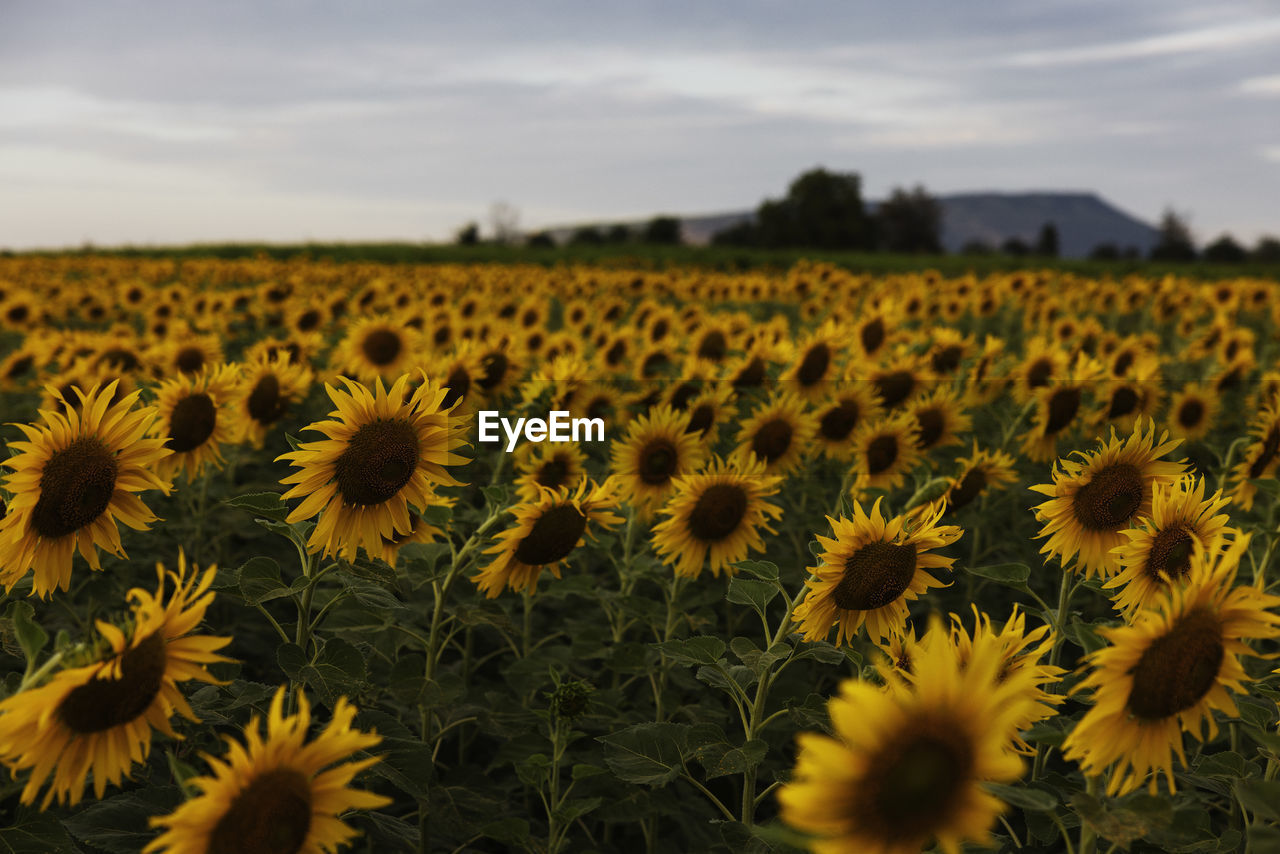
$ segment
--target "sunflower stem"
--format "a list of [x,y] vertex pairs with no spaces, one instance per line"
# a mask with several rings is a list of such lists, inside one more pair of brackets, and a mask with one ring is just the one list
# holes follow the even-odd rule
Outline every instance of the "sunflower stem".
[[18,688],[16,693],[20,693],[28,688],[38,684],[59,664],[63,656],[63,651],[53,653],[54,654],[38,668],[25,674]]
[[[1077,849],[1080,854],[1093,854],[1096,843],[1096,835],[1088,820],[1081,819],[1079,842]],[[1086,791],[1089,796],[1096,797],[1099,790],[1100,777],[1091,776],[1086,778]]]
[[[1064,630],[1071,599],[1078,585],[1072,585],[1073,574],[1069,569],[1063,567],[1057,610],[1053,615],[1053,645],[1050,652],[1049,667],[1057,666],[1061,656],[1061,651],[1064,641]],[[1043,771],[1048,753],[1047,745],[1039,744],[1037,748],[1030,781],[1035,782]]]

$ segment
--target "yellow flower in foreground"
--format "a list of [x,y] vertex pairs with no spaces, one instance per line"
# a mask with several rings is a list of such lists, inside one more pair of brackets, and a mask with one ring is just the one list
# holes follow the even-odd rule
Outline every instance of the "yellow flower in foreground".
[[350,842],[358,833],[338,817],[351,809],[376,809],[391,803],[390,798],[349,787],[354,775],[380,761],[378,757],[346,762],[353,754],[379,744],[379,735],[351,728],[357,710],[341,697],[335,704],[331,721],[314,740],[305,741],[312,720],[307,698],[300,694],[298,714],[284,716],[284,686],[277,691],[269,710],[266,739],[260,735],[260,720],[255,717],[245,731],[246,745],[228,737],[228,752],[223,760],[204,754],[213,774],[188,781],[201,793],[167,816],[151,818],[152,825],[166,830],[143,850],[148,854],[327,854]]

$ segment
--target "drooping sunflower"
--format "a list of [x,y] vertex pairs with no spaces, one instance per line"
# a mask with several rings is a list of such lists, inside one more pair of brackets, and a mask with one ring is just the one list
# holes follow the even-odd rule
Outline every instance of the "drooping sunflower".
[[[1152,771],[1163,772],[1171,792],[1175,790],[1173,754],[1186,766],[1182,734],[1188,732],[1202,740],[1206,723],[1210,740],[1216,735],[1215,708],[1234,718],[1240,714],[1228,692],[1245,693],[1248,680],[1241,658],[1257,654],[1246,641],[1280,636],[1280,598],[1253,586],[1234,584],[1239,561],[1251,538],[1246,533],[1224,550],[1217,543],[1195,548],[1186,586],[1171,586],[1153,607],[1138,611],[1132,624],[1099,631],[1110,645],[1087,656],[1093,670],[1078,689],[1094,691],[1094,703],[1063,743],[1064,758],[1078,761],[1086,775],[1100,775],[1111,766],[1107,793],[1120,796],[1139,787]],[[1158,777],[1149,779],[1149,792],[1156,794]]]
[[1184,463],[1159,460],[1181,443],[1163,433],[1156,439],[1154,422],[1148,421],[1144,430],[1141,423],[1127,439],[1118,440],[1113,429],[1109,440],[1096,452],[1078,452],[1082,461],[1059,460],[1052,472],[1053,483],[1031,486],[1032,490],[1050,496],[1050,500],[1035,507],[1036,518],[1044,524],[1037,538],[1049,538],[1040,551],[1051,558],[1056,556],[1065,569],[1074,560],[1077,573],[1083,571],[1087,577],[1113,575],[1120,565],[1112,551],[1126,541],[1123,530],[1140,518],[1150,517],[1154,487],[1158,484],[1172,485],[1185,471]]
[[239,395],[239,375],[235,365],[222,365],[205,369],[193,375],[184,375],[160,383],[157,394],[158,417],[154,430],[155,434],[165,439],[166,445],[173,453],[159,463],[159,472],[170,479],[182,471],[190,482],[199,476],[206,464],[218,469],[222,466],[221,445],[234,443],[240,439],[243,430],[236,400]]
[[721,571],[732,574],[732,564],[745,559],[750,550],[763,551],[765,547],[760,531],[773,532],[768,520],[780,518],[782,509],[764,500],[779,491],[781,478],[766,474],[764,463],[750,454],[723,461],[715,456],[702,472],[675,478],[672,496],[659,512],[666,518],[653,526],[653,543],[659,557],[680,576],[697,577],[706,565],[717,578]]
[[1249,433],[1255,440],[1246,445],[1242,458],[1231,470],[1229,481],[1232,485],[1230,499],[1245,512],[1251,510],[1257,489],[1250,481],[1256,479],[1275,476],[1280,466],[1280,404],[1262,409],[1250,423]]
[[138,391],[111,405],[116,386],[114,382],[103,388],[95,386],[86,393],[74,388],[80,404],[63,412],[41,411],[43,425],[17,425],[26,439],[8,443],[16,453],[3,463],[14,471],[5,478],[5,487],[13,497],[0,524],[0,582],[8,591],[34,568],[33,595],[44,596],[56,588],[68,590],[74,553],[77,548],[93,569],[100,569],[97,547],[123,557],[117,521],[137,530],[145,530],[156,518],[136,494],[152,488],[168,494],[170,483],[156,474],[156,466],[171,453],[160,438],[145,437],[158,412],[155,407],[136,407]]
[[1086,391],[1101,374],[1101,364],[1081,354],[1069,370],[1047,381],[1045,385],[1037,388],[1031,396],[1036,405],[1032,423],[1024,438],[1022,449],[1027,458],[1036,462],[1048,462],[1058,456],[1059,442],[1081,424]]
[[843,383],[838,392],[818,408],[815,413],[816,428],[814,437],[821,453],[834,459],[847,460],[852,457],[854,450],[853,439],[862,425],[875,420],[881,416],[879,405],[866,383]]
[[709,383],[708,388],[688,402],[689,423],[687,429],[692,434],[697,436],[709,447],[714,446],[718,437],[721,425],[732,421],[738,410],[732,402],[733,394],[732,388],[727,382]]
[[313,378],[312,372],[304,365],[291,363],[284,353],[271,357],[262,357],[244,364],[241,369],[241,382],[235,403],[242,431],[240,441],[249,441],[256,450],[262,448],[268,431],[282,419],[292,407],[305,398]]
[[1014,395],[1019,402],[1024,404],[1034,399],[1038,389],[1049,386],[1052,381],[1068,374],[1071,363],[1070,354],[1043,338],[1035,337],[1028,342],[1023,360],[1014,370]]
[[1209,388],[1198,383],[1189,383],[1171,397],[1166,423],[1171,436],[1188,441],[1200,439],[1207,435],[1215,420],[1219,404],[1218,395]]
[[1122,531],[1129,540],[1115,550],[1120,572],[1103,586],[1108,589],[1120,588],[1113,598],[1117,607],[1128,620],[1140,609],[1150,607],[1171,583],[1182,584],[1190,570],[1192,553],[1197,544],[1205,548],[1226,531],[1227,515],[1218,513],[1231,503],[1218,492],[1206,499],[1204,479],[1187,476],[1172,484],[1157,484],[1153,490],[1150,516],[1139,519],[1135,525]]
[[705,450],[698,437],[688,431],[689,415],[675,410],[665,404],[660,404],[629,423],[625,438],[613,441],[611,470],[616,480],[620,498],[629,502],[643,519],[648,519],[672,492],[674,478],[691,473],[699,468]]
[[1011,456],[1000,450],[991,451],[979,449],[975,440],[970,456],[956,459],[962,470],[953,478],[942,498],[948,513],[953,513],[967,506],[989,489],[1001,487],[1016,482],[1015,461]]
[[326,385],[327,394],[338,408],[329,414],[337,419],[315,423],[303,429],[324,433],[326,440],[301,443],[298,450],[279,456],[301,469],[280,482],[295,485],[282,498],[303,500],[287,517],[290,523],[321,515],[307,545],[311,551],[353,557],[360,546],[375,555],[385,540],[411,532],[410,506],[423,509],[430,505],[435,485],[461,485],[446,469],[468,461],[454,452],[465,445],[466,424],[440,407],[446,392],[420,372],[422,384],[409,395],[409,374],[402,375],[388,391],[378,378],[373,390],[344,377],[345,391]]
[[865,424],[854,436],[853,470],[854,474],[852,490],[855,496],[867,489],[894,489],[900,484],[919,458],[915,439],[917,427],[909,412],[903,412]]
[[344,698],[338,698],[330,721],[316,738],[306,741],[311,722],[310,704],[300,692],[297,714],[284,716],[285,687],[276,692],[268,713],[266,738],[261,735],[259,719],[255,716],[245,731],[245,745],[228,736],[228,751],[224,759],[202,754],[213,773],[187,781],[201,793],[180,806],[170,815],[152,818],[151,825],[166,829],[144,849],[145,854],[276,854],[331,854],[354,839],[358,833],[339,817],[351,809],[376,809],[392,802],[388,797],[349,787],[355,775],[380,761],[378,756],[349,762],[354,753],[377,746],[381,739],[375,732],[364,732],[351,726],[358,711]]
[[959,392],[949,386],[939,386],[932,391],[915,399],[907,408],[918,425],[915,436],[916,448],[923,453],[961,442],[960,434],[970,430],[971,420],[964,410],[964,402]]
[[949,568],[955,559],[927,552],[951,544],[962,535],[960,527],[936,524],[945,509],[940,502],[921,515],[885,518],[880,509],[881,499],[876,500],[869,515],[858,501],[853,502],[853,519],[829,519],[835,538],[816,537],[824,550],[807,583],[805,599],[796,607],[793,618],[806,641],[824,639],[835,625],[837,629],[836,645],[850,645],[864,625],[873,643],[903,631],[907,620],[909,604],[932,587],[946,586],[926,570]]
[[1095,420],[1100,425],[1113,425],[1122,432],[1130,432],[1137,420],[1154,417],[1163,399],[1159,363],[1156,357],[1144,354],[1129,369],[1125,376],[1111,379],[1103,384],[1097,398],[1101,405]]
[[805,732],[797,736],[798,755],[791,779],[777,795],[783,822],[817,837],[808,844],[818,854],[862,852],[869,854],[916,854],[934,841],[949,854],[958,854],[962,841],[989,843],[989,831],[1005,805],[981,785],[985,782],[1010,783],[1020,776],[1024,762],[1007,747],[1026,703],[1021,680],[997,681],[1001,661],[994,646],[986,644],[967,666],[960,666],[949,642],[929,639],[945,631],[936,623],[916,649],[911,683],[889,667],[882,671],[888,690],[870,681],[847,680],[827,706],[836,738]]
[[495,537],[498,541],[485,553],[497,556],[472,579],[488,598],[496,598],[505,587],[520,592],[533,592],[543,569],[548,569],[558,580],[563,563],[585,536],[591,535],[590,522],[609,528],[621,523],[621,517],[611,512],[617,505],[611,480],[595,486],[584,476],[575,490],[565,486],[556,490],[542,489],[536,501],[519,504],[511,509],[516,518],[515,524]]
[[[930,385],[928,373],[922,366],[918,358],[912,355],[900,355],[888,361],[885,365],[870,372],[868,379],[882,407],[887,410],[893,410],[905,407],[914,397],[927,389]],[[849,379],[860,379],[861,377],[851,372]]]
[[[155,594],[136,587],[127,594],[132,606],[131,627],[123,630],[103,620],[96,623],[105,651],[88,663],[59,670],[45,683],[23,690],[0,702],[0,756],[13,772],[32,769],[20,799],[30,805],[47,782],[51,782],[40,809],[53,802],[78,804],[90,773],[96,797],[102,798],[108,783],[118,786],[135,761],[144,761],[149,752],[153,728],[173,738],[181,738],[168,723],[175,711],[192,721],[198,721],[176,684],[183,681],[218,682],[205,668],[210,663],[229,660],[215,653],[232,638],[193,634],[215,596],[208,590],[217,571],[211,568],[200,575],[194,566],[189,577],[184,556],[180,552],[176,574],[157,565],[158,585]],[[174,584],[166,603],[166,575]]]
[[827,322],[813,332],[801,343],[795,347],[795,354],[789,367],[785,369],[780,378],[793,392],[810,401],[822,396],[829,388],[832,381],[838,374],[839,365],[843,358],[840,342],[846,337],[846,332],[834,322]]
[[789,391],[783,391],[772,398],[741,423],[736,439],[739,454],[752,453],[764,463],[769,474],[784,475],[801,464],[815,429],[814,419],[797,396]]
[[537,502],[543,488],[556,490],[562,487],[571,487],[579,483],[586,473],[586,455],[577,443],[534,443],[526,442],[519,445],[515,453],[515,468],[518,474],[514,484],[517,490],[518,500],[523,503]]

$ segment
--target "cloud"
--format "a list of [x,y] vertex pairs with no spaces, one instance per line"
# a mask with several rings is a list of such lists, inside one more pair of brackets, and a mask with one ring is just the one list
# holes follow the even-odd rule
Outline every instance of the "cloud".
[[1267,97],[1280,96],[1280,75],[1271,75],[1248,78],[1238,83],[1238,90],[1241,94]]
[[1126,40],[1020,52],[996,63],[1014,67],[1041,67],[1119,62],[1198,52],[1223,52],[1280,41],[1280,16],[1187,30]]

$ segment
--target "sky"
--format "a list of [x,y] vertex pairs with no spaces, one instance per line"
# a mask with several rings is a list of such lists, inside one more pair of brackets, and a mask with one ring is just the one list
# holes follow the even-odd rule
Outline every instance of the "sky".
[[932,192],[1062,190],[1095,192],[1129,213],[1154,224],[1168,206],[1186,216],[1201,244],[1229,231],[1245,243],[1280,232],[1280,6],[1271,0],[1131,0],[985,0],[973,3],[660,0],[511,2],[117,2],[0,0],[0,247],[17,248],[258,240],[448,240],[469,219],[486,229],[499,201],[518,212],[520,228],[752,209],[813,166],[861,174],[866,199],[919,183]]

